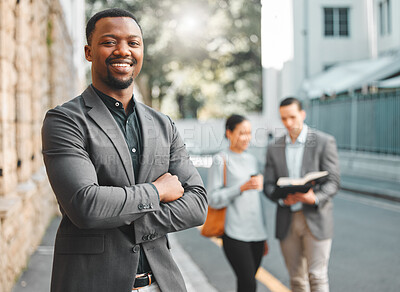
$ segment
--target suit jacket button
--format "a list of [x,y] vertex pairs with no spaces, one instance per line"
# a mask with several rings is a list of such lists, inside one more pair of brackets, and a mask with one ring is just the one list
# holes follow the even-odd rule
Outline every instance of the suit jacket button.
[[139,204],[138,207],[139,210],[143,210],[144,209],[144,205],[143,204]]
[[153,203],[150,203],[149,207],[150,205],[150,208],[153,208],[154,204],[153,206]]
[[145,241],[149,240],[149,235],[143,235],[142,239]]
[[133,252],[136,253],[140,251],[140,246],[139,245],[135,245],[132,249]]

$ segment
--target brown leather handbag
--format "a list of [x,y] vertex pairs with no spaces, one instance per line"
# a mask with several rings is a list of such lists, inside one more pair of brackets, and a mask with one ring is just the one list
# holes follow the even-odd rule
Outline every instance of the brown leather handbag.
[[[216,209],[209,206],[206,220],[201,230],[201,235],[205,236],[206,237],[219,237],[223,235],[224,234],[224,230],[226,211],[226,207],[224,207],[220,209]],[[224,181],[224,188],[226,185],[226,162],[224,157],[223,179]]]

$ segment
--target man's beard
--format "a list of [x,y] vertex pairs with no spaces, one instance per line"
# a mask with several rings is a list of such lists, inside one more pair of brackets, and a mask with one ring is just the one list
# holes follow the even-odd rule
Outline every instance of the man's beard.
[[116,89],[125,89],[129,87],[132,83],[134,78],[133,77],[133,72],[132,75],[126,80],[121,80],[114,77],[108,69],[107,71],[107,77],[106,82],[111,88]]
[[[126,80],[122,80],[118,79],[112,75],[108,67],[107,68],[107,78],[105,81],[111,88],[116,89],[120,89],[120,90],[128,88],[132,83],[134,78],[133,77],[134,72],[132,72],[132,75]],[[106,60],[106,64],[110,66],[113,59],[121,59],[119,58],[114,58],[110,55]],[[132,61],[133,65],[137,65],[137,60],[134,58],[128,58]]]

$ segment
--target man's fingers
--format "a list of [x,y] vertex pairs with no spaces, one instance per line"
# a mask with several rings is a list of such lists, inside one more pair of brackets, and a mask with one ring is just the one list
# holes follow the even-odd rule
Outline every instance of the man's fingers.
[[171,174],[167,172],[168,173],[163,174],[160,178],[165,178],[173,176]]

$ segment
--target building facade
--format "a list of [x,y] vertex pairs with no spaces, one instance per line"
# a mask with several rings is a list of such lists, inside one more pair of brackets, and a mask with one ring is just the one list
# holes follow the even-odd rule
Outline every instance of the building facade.
[[[275,118],[270,121],[272,125],[277,124],[277,115],[273,113],[279,100],[286,96],[295,95],[305,99],[312,83],[306,81],[311,81],[333,68],[353,62],[369,60],[373,61],[386,56],[398,56],[400,52],[400,0],[288,0],[290,8],[282,12],[290,15],[293,23],[291,41],[289,45],[293,47],[293,56],[285,61],[282,68],[277,69],[264,66],[264,114]],[[266,19],[262,19],[262,26],[266,26]],[[262,9],[267,9],[265,4]]]
[[[41,127],[45,112],[49,109],[76,95],[82,89],[83,79],[83,54],[76,51],[74,46],[77,42],[83,45],[84,28],[79,24],[84,22],[84,0],[66,1],[62,4],[59,0],[0,0],[0,7],[0,256],[0,291],[11,291],[14,282],[25,266],[31,254],[39,243],[52,216],[56,214],[58,209],[44,170],[41,152]],[[75,15],[80,21],[66,22],[67,15]],[[79,49],[83,52],[83,46]]]

